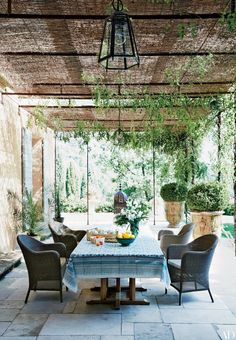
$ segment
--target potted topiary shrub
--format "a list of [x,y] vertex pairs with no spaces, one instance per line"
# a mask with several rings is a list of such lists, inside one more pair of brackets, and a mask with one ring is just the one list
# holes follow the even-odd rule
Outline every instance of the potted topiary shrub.
[[184,216],[184,203],[186,199],[187,193],[187,188],[185,185],[176,183],[169,183],[164,185],[161,189],[160,194],[165,204],[165,208],[166,218],[169,223],[168,227],[173,228],[178,227],[181,221],[183,220]]
[[224,188],[220,183],[216,182],[212,182],[208,183],[204,183],[198,184],[192,187],[189,191],[187,197],[187,203],[189,210],[190,208],[192,222],[196,225],[193,232],[193,237],[196,238],[206,234],[212,233],[216,234],[220,237],[222,226],[222,220],[223,210],[227,205],[227,196],[226,192]]

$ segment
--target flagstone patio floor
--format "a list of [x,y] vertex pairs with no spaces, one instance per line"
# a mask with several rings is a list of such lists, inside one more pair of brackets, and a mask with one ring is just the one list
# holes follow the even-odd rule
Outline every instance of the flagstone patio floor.
[[150,300],[150,306],[121,306],[120,310],[115,310],[109,305],[87,305],[86,300],[96,296],[98,292],[91,292],[89,288],[97,284],[96,280],[81,280],[79,284],[81,291],[77,294],[63,290],[64,301],[60,304],[58,292],[31,292],[28,303],[24,304],[28,281],[26,268],[24,263],[15,268],[0,281],[0,338],[7,340],[98,340],[179,340],[203,340],[236,339],[236,259],[234,255],[234,247],[229,240],[221,239],[212,264],[210,279],[212,292],[216,303],[211,303],[208,292],[189,293],[183,295],[183,305],[178,307],[178,294],[172,287],[168,291],[168,295],[164,295],[164,286],[158,279],[140,280],[141,284],[147,288],[147,292],[138,293]]

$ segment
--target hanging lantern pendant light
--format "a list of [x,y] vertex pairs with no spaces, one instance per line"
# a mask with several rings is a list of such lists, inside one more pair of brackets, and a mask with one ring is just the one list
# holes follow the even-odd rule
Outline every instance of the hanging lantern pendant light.
[[123,4],[121,0],[113,1],[112,3],[114,11],[113,15],[106,20],[103,33],[100,50],[98,62],[107,69],[118,70],[125,70],[140,64],[140,62],[136,44],[133,30],[130,18],[127,14],[123,12]]

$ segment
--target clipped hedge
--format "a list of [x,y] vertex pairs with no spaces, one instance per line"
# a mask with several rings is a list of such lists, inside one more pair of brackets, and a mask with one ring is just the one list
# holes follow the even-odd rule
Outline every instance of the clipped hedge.
[[181,202],[186,200],[187,192],[188,190],[186,186],[182,184],[174,183],[168,183],[161,187],[160,195],[164,201],[174,201]]
[[227,205],[227,196],[226,192],[224,188],[220,183],[216,182],[209,183],[204,183],[198,184],[192,187],[189,191],[187,197],[187,202],[188,208],[192,211],[222,211]]

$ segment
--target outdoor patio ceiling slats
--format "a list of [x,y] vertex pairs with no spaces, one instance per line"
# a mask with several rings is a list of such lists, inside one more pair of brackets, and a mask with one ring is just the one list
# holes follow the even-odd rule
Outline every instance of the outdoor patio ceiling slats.
[[[72,0],[68,1],[60,0],[50,0],[46,1],[36,0],[20,0],[22,1],[14,0],[2,0],[0,10],[7,13],[9,1],[11,5],[11,12],[17,14],[21,13],[34,14],[60,14],[65,15],[76,14],[85,15],[89,13],[91,15],[102,15],[107,14],[107,10],[110,0]],[[199,1],[191,0],[186,1],[180,0],[175,0],[175,5],[174,7],[170,5],[164,6],[162,2],[154,4],[150,1],[145,1],[135,0],[133,1],[124,1],[124,5],[128,7],[129,13],[134,14],[134,13],[150,15],[154,13],[162,14],[185,13],[198,13],[205,14],[222,12],[225,8],[230,6],[229,0],[197,0]]]
[[[56,96],[63,98],[71,97],[85,99],[91,99],[91,88],[89,84],[83,86],[82,72],[95,75],[103,75],[105,85],[118,92],[118,78],[121,74],[116,71],[106,73],[97,62],[97,56],[99,49],[105,17],[107,17],[110,0],[50,0],[46,1],[38,0],[5,0],[0,2],[0,41],[0,74],[18,95]],[[226,93],[234,91],[236,70],[236,43],[235,34],[228,31],[226,25],[222,26],[219,22],[223,12],[228,12],[233,9],[234,0],[175,0],[169,4],[162,2],[154,4],[149,0],[124,0],[124,6],[128,8],[129,14],[133,19],[133,24],[141,62],[140,67],[129,70],[122,74],[126,85],[142,94],[143,87],[148,86],[153,94],[181,91],[192,96]],[[206,55],[212,53],[214,62],[202,78],[185,72],[180,86],[173,86],[166,78],[165,73],[167,69],[175,67],[180,68],[193,57]],[[189,30],[182,40],[179,35],[179,25],[195,25],[197,29],[197,34],[194,38]],[[115,113],[109,118],[115,124],[117,118]],[[120,90],[122,96],[126,88],[122,84]],[[68,107],[68,114],[72,111]]]

